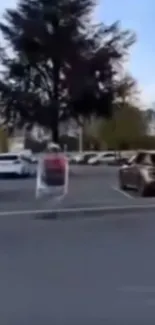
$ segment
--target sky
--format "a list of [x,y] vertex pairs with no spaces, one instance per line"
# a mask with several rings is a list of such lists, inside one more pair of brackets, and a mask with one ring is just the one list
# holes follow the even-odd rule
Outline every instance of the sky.
[[126,29],[131,29],[135,31],[137,36],[137,41],[133,48],[128,66],[128,68],[132,73],[134,77],[138,80],[139,86],[142,92],[142,99],[145,104],[148,105],[155,101],[155,39],[154,35],[155,31],[155,26],[154,22],[155,14],[155,0],[143,0],[139,1],[129,0],[100,0],[98,7],[95,14],[97,20],[102,21],[106,23],[112,23],[117,20],[121,21],[122,28]]
[[[142,92],[141,94],[143,103],[147,105],[151,105],[155,100],[155,65],[154,61],[155,53],[155,41],[154,32],[155,24],[153,23],[155,15],[155,0],[143,0],[139,1],[129,0],[98,0],[98,5],[94,15],[95,20],[106,23],[112,23],[117,20],[121,21],[122,28],[126,29],[130,29],[136,32],[137,37],[137,41],[133,48],[131,52],[130,60],[128,65],[128,69],[138,81],[139,87]],[[0,1],[0,16],[4,11],[6,7],[8,8],[16,6],[16,0],[7,0],[5,1]]]

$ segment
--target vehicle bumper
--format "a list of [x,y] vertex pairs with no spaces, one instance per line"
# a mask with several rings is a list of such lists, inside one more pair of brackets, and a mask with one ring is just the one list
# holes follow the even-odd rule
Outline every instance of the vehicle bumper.
[[19,167],[21,168],[17,167],[19,168],[4,168],[0,170],[0,175],[24,175],[25,171],[24,167]]
[[0,170],[0,175],[7,174],[20,174],[20,170],[18,169],[19,170],[15,169],[11,168],[12,169],[6,169]]
[[148,182],[147,187],[155,191],[155,181],[149,183]]
[[98,165],[102,163],[100,161],[96,161],[90,162],[89,160],[88,164],[91,165]]
[[155,181],[151,181],[153,182],[146,183],[146,187],[150,192],[154,192],[155,194]]

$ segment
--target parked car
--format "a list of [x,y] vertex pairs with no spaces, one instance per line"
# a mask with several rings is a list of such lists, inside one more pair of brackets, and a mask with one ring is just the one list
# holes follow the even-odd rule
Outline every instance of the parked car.
[[0,154],[0,174],[14,174],[20,176],[28,176],[29,174],[29,164],[25,158],[19,153],[2,153],[4,154]]
[[80,157],[82,158],[78,161],[78,164],[85,164],[83,165],[88,164],[88,162],[92,157],[92,159],[96,157],[97,154],[95,153],[84,153],[86,154],[82,154],[84,155]]
[[100,153],[92,157],[90,157],[89,161],[88,159],[88,164],[91,165],[107,164],[114,164],[115,160],[116,162],[116,157],[115,152],[107,152],[103,153]]
[[80,154],[73,155],[71,160],[70,161],[70,162],[75,163],[75,164],[80,162],[83,158],[84,154],[82,153],[78,153]]
[[90,158],[91,158],[95,156],[97,155],[94,153],[79,153],[74,156],[72,156],[71,162],[77,164],[86,164]]
[[119,184],[121,189],[125,190],[129,188],[130,188],[137,191],[138,192],[140,196],[146,196],[150,194],[155,194],[155,151],[147,151],[143,150],[145,151],[140,151],[135,155],[129,159],[126,163],[121,166],[119,172]]
[[66,153],[64,152],[65,155],[68,161],[68,163],[71,163],[73,158],[73,155],[70,153]]
[[54,153],[59,152],[57,153],[61,152],[61,147],[59,146],[60,145],[52,142],[50,142],[49,144],[48,142],[47,148],[49,151]]
[[20,153],[24,160],[26,160],[28,165],[28,171],[29,169],[28,174],[30,176],[34,176],[36,173],[37,166],[38,160],[34,155],[30,149],[26,149],[20,152]]

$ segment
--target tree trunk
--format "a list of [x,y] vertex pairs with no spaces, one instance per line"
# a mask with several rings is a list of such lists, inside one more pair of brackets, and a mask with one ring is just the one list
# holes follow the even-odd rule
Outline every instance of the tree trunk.
[[60,65],[58,61],[59,60],[54,60],[53,63],[53,77],[54,87],[53,91],[54,95],[54,103],[53,107],[54,109],[52,123],[52,138],[54,143],[59,143],[59,81]]
[[54,126],[53,124],[52,131],[52,141],[57,144],[59,143],[59,126],[55,124]]

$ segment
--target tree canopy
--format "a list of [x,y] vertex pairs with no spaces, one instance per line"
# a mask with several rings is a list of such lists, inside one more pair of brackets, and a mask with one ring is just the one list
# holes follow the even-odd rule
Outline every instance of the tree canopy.
[[139,108],[128,103],[127,104],[122,106],[115,113],[112,118],[107,121],[101,121],[98,130],[98,134],[100,138],[103,142],[107,143],[108,147],[115,149],[123,149],[127,150],[131,147],[141,139],[147,135],[147,125],[144,113]]
[[3,115],[6,123],[31,126],[36,122],[51,129],[53,134],[54,141],[58,142],[59,135],[58,128],[60,121],[71,117],[80,122],[85,118],[89,119],[92,116],[100,116],[108,118],[112,115],[113,102],[118,94],[116,90],[116,82],[120,67],[135,39],[134,34],[130,31],[121,29],[120,23],[116,22],[109,26],[103,24],[93,25],[91,19],[91,14],[94,8],[95,4],[93,0],[20,0],[16,9],[9,9],[5,11],[4,20],[0,24],[0,30],[5,40],[6,44],[5,48],[1,48],[1,63],[3,67],[3,72],[1,72],[0,88],[1,102],[1,115]]

